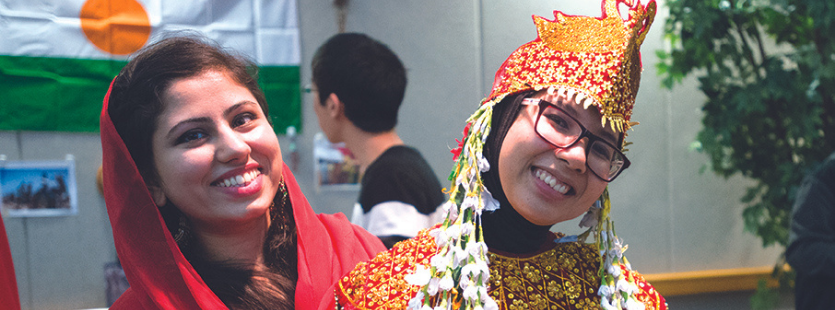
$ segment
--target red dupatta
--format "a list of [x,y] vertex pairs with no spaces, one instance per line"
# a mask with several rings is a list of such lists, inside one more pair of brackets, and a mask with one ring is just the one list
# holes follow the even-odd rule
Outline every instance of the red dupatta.
[[[182,254],[168,230],[129,153],[114,126],[107,111],[110,94],[108,89],[101,115],[101,137],[103,153],[103,174],[104,194],[113,233],[117,253],[131,287],[118,300],[110,309],[226,309],[225,305],[206,285]],[[298,279],[295,294],[296,309],[315,309],[333,304],[332,285],[359,262],[367,260],[385,248],[378,238],[351,224],[343,214],[329,215],[315,214],[289,169],[285,164],[283,175],[289,194],[297,229],[298,269]]]
[[19,298],[15,275],[14,267],[5,228],[3,222],[2,218],[0,218],[0,305],[3,305],[4,309],[14,310],[20,308]]

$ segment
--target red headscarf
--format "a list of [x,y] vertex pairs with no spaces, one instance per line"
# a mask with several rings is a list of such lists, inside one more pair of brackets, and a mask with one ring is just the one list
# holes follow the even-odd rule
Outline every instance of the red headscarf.
[[4,308],[9,310],[20,309],[20,304],[13,263],[5,228],[1,217],[0,219],[0,304],[2,304]]
[[[101,136],[103,152],[103,173],[104,195],[113,231],[116,249],[128,280],[131,286],[116,302],[111,309],[226,309],[223,303],[206,285],[182,254],[167,228],[128,151],[112,122],[108,112],[110,89],[105,97],[101,117]],[[329,215],[315,214],[286,164],[283,169],[283,177],[288,190],[297,230],[298,276],[295,293],[296,309],[318,309],[321,300],[323,308],[333,304],[332,285],[359,262],[367,260],[385,248],[378,238],[351,224],[343,214]]]

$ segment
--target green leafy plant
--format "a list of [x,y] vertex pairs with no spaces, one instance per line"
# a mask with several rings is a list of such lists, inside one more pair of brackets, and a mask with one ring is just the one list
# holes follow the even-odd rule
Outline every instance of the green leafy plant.
[[[700,89],[708,99],[703,106],[703,129],[697,134],[697,148],[709,157],[709,169],[726,178],[739,174],[755,182],[740,199],[746,205],[743,214],[746,229],[759,237],[764,247],[775,245],[786,248],[792,202],[804,175],[835,149],[835,29],[835,1],[823,0],[668,0],[669,15],[664,30],[670,49],[656,52],[661,60],[657,68],[665,87],[671,88],[689,74],[697,76]],[[774,270],[782,270],[782,260]],[[774,272],[783,276],[791,273]]]

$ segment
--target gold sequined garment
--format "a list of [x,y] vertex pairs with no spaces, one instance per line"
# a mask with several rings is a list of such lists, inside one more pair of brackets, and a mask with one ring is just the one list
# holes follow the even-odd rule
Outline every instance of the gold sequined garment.
[[505,256],[491,252],[489,256],[490,262],[490,280],[491,288],[489,293],[499,305],[501,309],[519,310],[528,309],[536,310],[557,309],[599,309],[599,298],[596,293],[600,282],[597,273],[599,264],[593,248],[575,243],[562,243],[540,254],[529,256]]
[[422,230],[417,237],[397,243],[390,250],[380,253],[370,261],[358,264],[351,272],[340,280],[336,288],[337,308],[348,309],[406,309],[408,302],[417,292],[420,287],[410,285],[404,280],[404,276],[413,272],[418,264],[428,265],[431,257],[436,254],[438,250],[432,237],[428,235],[428,230]]
[[[599,257],[593,246],[572,242],[550,244],[537,253],[529,255],[518,255],[490,253],[490,294],[502,310],[543,310],[600,309],[598,291],[600,281],[597,274]],[[428,265],[430,257],[438,251],[433,239],[424,229],[417,237],[399,243],[390,250],[379,254],[371,261],[359,264],[354,270],[340,280],[336,290],[337,309],[406,309],[409,300],[417,293],[418,287],[410,285],[402,277],[415,271],[415,264]],[[637,273],[632,272],[641,291],[636,297],[645,304],[647,310],[666,309],[663,297]]]
[[[553,248],[534,255],[505,255],[489,253],[491,275],[490,280],[491,286],[489,292],[501,309],[517,310],[582,309],[600,309],[598,291],[600,280],[598,275],[599,257],[593,245],[571,242],[554,244]],[[643,302],[647,309],[665,309],[663,298],[639,274],[632,272],[641,291],[637,296],[639,301]]]

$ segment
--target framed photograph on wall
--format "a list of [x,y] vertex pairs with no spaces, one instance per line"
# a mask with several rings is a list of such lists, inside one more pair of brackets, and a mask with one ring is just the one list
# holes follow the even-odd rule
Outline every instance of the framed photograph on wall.
[[61,160],[59,161],[0,161],[0,201],[0,206],[5,214],[11,217],[28,217],[63,216],[77,214],[77,194],[74,160]]

